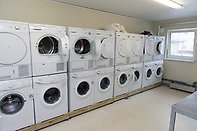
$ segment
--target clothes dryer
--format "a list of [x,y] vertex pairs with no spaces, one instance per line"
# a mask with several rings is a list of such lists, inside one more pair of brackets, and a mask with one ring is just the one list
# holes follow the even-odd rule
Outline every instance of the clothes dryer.
[[30,29],[31,45],[32,55],[33,75],[33,76],[48,75],[56,73],[60,73],[67,72],[67,64],[69,56],[69,48],[68,39],[66,35],[66,31],[65,27],[57,26],[45,25],[31,24],[29,25]]
[[131,34],[131,40],[130,38],[131,46],[131,64],[140,63],[144,62],[143,61],[143,57],[144,41],[144,35],[136,34]]
[[98,49],[102,52],[99,53],[99,55],[98,59],[95,60],[95,67],[96,69],[100,68],[113,67],[114,65],[114,60],[115,44],[115,32],[111,31],[101,30],[95,30],[95,38],[100,40],[101,42],[100,48],[102,49]]
[[126,65],[122,66],[116,66],[115,69],[115,77],[114,92],[114,96],[118,96],[122,94],[128,93],[129,91],[130,84],[131,78],[131,66],[129,65]]
[[165,37],[159,36],[157,36],[154,43],[154,54],[153,59],[154,61],[163,60],[164,56],[165,42]]
[[106,68],[98,69],[95,70],[96,74],[95,80],[96,84],[95,89],[95,97],[94,101],[95,103],[105,100],[109,99],[113,97],[113,93],[114,77],[114,67],[110,67]]
[[162,80],[162,76],[164,72],[163,63],[162,59],[161,61],[156,61],[154,67],[154,75],[153,84],[160,83]]
[[131,63],[131,45],[130,41],[131,35],[128,33],[116,32],[116,45],[115,49],[116,47],[115,54],[115,63],[116,67],[118,65],[127,65]]
[[0,80],[8,80],[12,79],[29,77],[32,75],[31,68],[31,61],[30,50],[29,33],[28,24],[24,23],[15,22],[7,21],[0,21],[0,47],[1,45],[0,52]]
[[22,79],[11,80],[5,81],[1,81],[0,84],[0,130],[3,131],[12,131],[29,126],[34,124],[34,117],[33,100],[32,83],[32,79],[30,78],[24,78]]
[[154,45],[156,37],[152,36],[147,36],[146,34],[145,38],[144,51],[144,56],[143,61],[145,62],[149,62],[153,61],[154,51]]
[[62,115],[68,112],[68,104],[67,85],[67,75],[66,73],[62,73],[62,74],[51,75],[35,77],[33,79],[33,84],[35,96],[35,113],[36,123],[39,123],[52,118]]
[[69,75],[69,111],[71,111],[85,107],[90,105],[94,103],[94,99],[95,75],[95,71],[93,70],[88,70],[88,71],[70,72]]
[[69,67],[69,71],[78,71],[94,69],[94,61],[98,59],[100,59],[99,58],[101,54],[101,43],[100,39],[96,38],[98,39],[95,38],[94,30],[88,29],[78,28],[70,27],[68,28],[67,29],[67,34],[69,38],[70,48],[70,52]]
[[142,86],[143,71],[143,63],[138,63],[140,64],[131,64],[131,83],[129,91],[130,92],[134,91],[141,88]]
[[153,84],[154,76],[154,62],[146,62],[145,64],[144,62],[143,73],[143,77],[142,88],[149,86]]

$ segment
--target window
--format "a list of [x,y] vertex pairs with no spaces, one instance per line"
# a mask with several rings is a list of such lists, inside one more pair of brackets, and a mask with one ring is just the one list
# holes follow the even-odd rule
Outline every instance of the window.
[[195,59],[195,47],[196,35],[197,29],[187,29],[182,30],[169,30],[168,33],[168,45],[166,58],[175,60],[190,61],[194,61]]

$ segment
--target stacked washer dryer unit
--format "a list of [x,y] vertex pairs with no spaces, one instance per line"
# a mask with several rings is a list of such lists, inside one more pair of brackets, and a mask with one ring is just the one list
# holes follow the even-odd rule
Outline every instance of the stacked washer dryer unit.
[[154,67],[154,75],[153,84],[160,83],[162,79],[163,71],[164,73],[163,62],[164,55],[165,43],[165,37],[159,36],[158,35],[155,39],[154,46],[154,52],[153,61],[155,61],[154,64],[155,64]]
[[98,56],[95,60],[95,76],[96,74],[95,81],[95,94],[94,101],[95,103],[103,101],[109,99],[113,97],[114,76],[114,59],[115,41],[115,32],[111,31],[97,30],[95,30],[95,39],[99,39],[101,45],[97,48],[100,48],[100,52]]
[[129,91],[130,92],[140,89],[141,89],[142,85],[143,71],[143,56],[144,40],[144,35],[136,34],[131,34],[130,42],[131,46],[131,83]]
[[100,50],[101,42],[100,40],[95,38],[95,33],[93,30],[89,29],[77,28],[70,27],[68,28],[67,29],[67,34],[69,38],[70,50],[70,56],[68,70],[69,68],[69,111],[71,111],[79,109],[85,107],[94,103],[94,98],[95,78],[95,70],[94,72],[95,64],[95,59],[98,59],[100,55]]
[[66,35],[66,31],[65,27],[57,26],[30,24],[29,26],[30,30],[31,46],[32,59],[33,81],[33,88],[35,96],[34,97],[35,113],[35,117],[36,123],[39,123],[57,116],[62,115],[68,112],[68,107],[67,84],[67,64],[69,56],[69,48],[68,39]]
[[154,53],[154,46],[155,38],[156,37],[152,36],[145,35],[144,50],[144,58],[143,62],[144,60],[143,69],[143,77],[142,88],[149,86],[153,84],[154,74],[154,67],[153,69],[154,65],[153,59]]
[[116,38],[115,61],[115,71],[114,88],[114,96],[118,96],[129,92],[130,83],[131,75],[131,54],[130,52],[131,48],[130,37],[131,39],[131,34],[128,33],[116,32]]
[[0,21],[0,46],[1,44],[0,53],[0,130],[5,131],[15,130],[34,124],[33,96],[32,87],[32,83],[31,74],[32,76],[31,67],[30,46],[29,37],[29,33],[28,24],[24,23],[12,22],[4,21]]
[[165,39],[164,37],[156,36],[145,36],[145,45],[144,62],[144,68],[143,87],[144,87],[155,84],[161,82],[161,80],[163,72],[163,63],[164,53]]

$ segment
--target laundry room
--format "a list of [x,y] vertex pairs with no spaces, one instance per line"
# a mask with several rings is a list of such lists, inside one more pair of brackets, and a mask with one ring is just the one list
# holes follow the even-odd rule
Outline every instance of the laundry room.
[[62,131],[197,131],[197,55],[196,51],[197,37],[197,1],[193,0],[125,0],[122,1],[114,0],[18,0],[0,0],[0,115],[0,131],[34,131],[38,130],[43,131],[53,131],[57,130]]

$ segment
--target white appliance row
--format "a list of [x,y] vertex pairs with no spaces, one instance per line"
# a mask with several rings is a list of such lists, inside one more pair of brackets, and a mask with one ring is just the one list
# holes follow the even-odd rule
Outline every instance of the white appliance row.
[[[160,82],[162,77],[163,71],[163,61],[157,61],[156,63],[150,62],[143,64],[136,64],[119,66],[115,67],[111,67],[100,69],[76,72],[69,72],[67,81],[67,73],[58,74],[19,79],[4,81],[0,81],[0,128],[4,131],[10,130],[17,129],[31,125],[35,123],[39,123],[48,119],[67,113],[68,111],[72,111],[116,96],[133,91],[140,88],[154,84]],[[35,112],[35,120],[34,117],[34,110]]]
[[[159,60],[163,60],[164,41],[164,37],[146,36],[141,35],[137,34],[125,33],[117,33],[110,31],[88,29],[78,28],[67,28],[60,26],[56,26],[33,24],[22,23],[16,22],[0,21],[0,41],[1,45],[0,52],[0,80],[5,80],[35,76],[47,75],[67,72],[67,63],[68,65],[68,70],[72,72],[75,71],[103,68],[108,67],[112,67],[115,65],[125,65]],[[143,54],[144,47],[145,45],[145,54]]]
[[[68,28],[57,26],[31,24],[16,22],[0,21],[0,42],[1,46],[0,51],[0,129],[4,131],[13,130],[44,121],[51,118],[64,114],[70,111],[96,103],[113,97],[160,81],[162,77],[158,74],[162,72],[163,68],[158,67],[163,62],[151,64],[137,64],[143,62],[144,57],[149,61],[162,59],[162,51],[158,51],[156,56],[145,50],[145,55],[143,55],[144,43],[144,39],[153,38],[141,35],[125,33],[116,33],[109,31],[75,28]],[[155,48],[162,50],[161,41],[158,46],[151,44],[150,52]],[[152,78],[142,76],[150,76],[149,71],[144,70],[152,68]],[[145,47],[149,47],[147,45],[152,42],[145,42]],[[157,77],[153,76],[154,72],[158,73]],[[155,71],[156,66],[160,71]],[[154,37],[154,41],[160,38]],[[69,69],[67,81],[67,69]]]
[[22,23],[16,22],[0,21],[0,42],[1,46],[0,51],[0,80],[8,80],[22,78],[27,78],[33,76],[38,76],[59,73],[67,72],[67,64],[69,57],[69,48],[68,39],[66,35],[66,31],[65,27],[55,26],[41,25]]
[[68,107],[67,76],[66,72],[61,74],[35,77],[31,78],[25,78],[5,81],[1,81],[0,84],[0,127],[1,131],[8,131],[15,130],[44,121],[51,118],[64,114],[68,112]]

